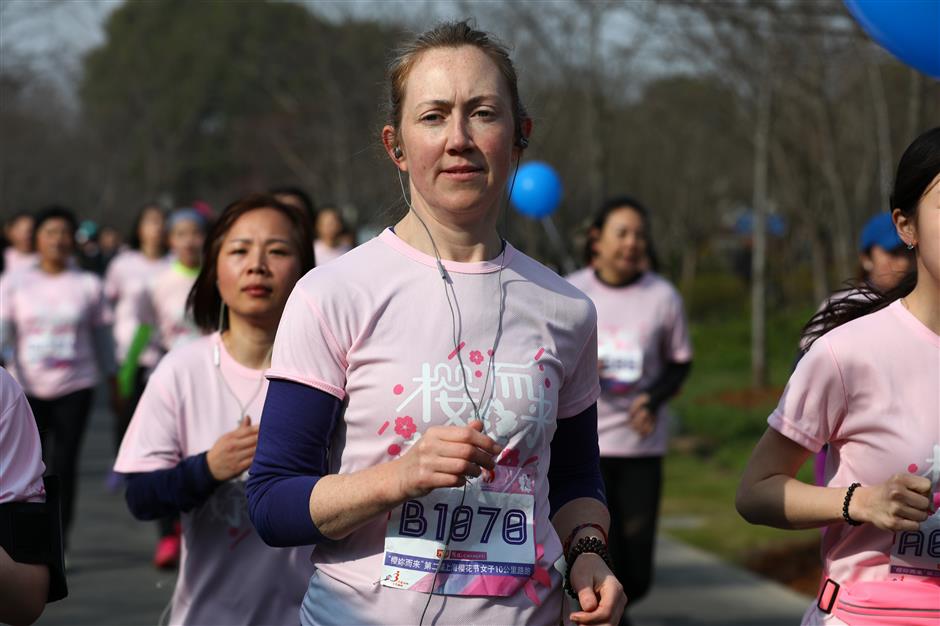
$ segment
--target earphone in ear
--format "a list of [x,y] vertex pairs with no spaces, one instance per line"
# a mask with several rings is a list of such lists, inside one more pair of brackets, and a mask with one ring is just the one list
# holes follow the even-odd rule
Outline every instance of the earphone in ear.
[[516,146],[521,149],[526,149],[529,145],[529,141],[524,135],[520,135],[516,142]]
[[393,154],[396,159],[402,159],[404,155],[402,150],[400,146],[396,146],[393,151]]

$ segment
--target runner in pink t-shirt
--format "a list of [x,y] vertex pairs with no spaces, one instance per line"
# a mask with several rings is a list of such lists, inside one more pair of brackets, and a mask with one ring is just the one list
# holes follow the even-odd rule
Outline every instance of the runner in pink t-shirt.
[[139,212],[130,242],[131,248],[120,253],[109,263],[104,282],[104,292],[114,310],[114,333],[117,363],[121,364],[122,383],[119,388],[123,401],[120,413],[116,414],[114,427],[115,447],[119,446],[146,381],[146,377],[159,360],[160,350],[152,336],[152,329],[145,329],[151,336],[146,343],[142,342],[140,312],[139,302],[146,292],[147,285],[169,265],[165,252],[164,213],[158,205],[146,205]]
[[300,274],[313,266],[311,226],[298,213],[267,196],[254,196],[235,203],[223,212],[212,232],[207,257],[193,290],[193,316],[201,329],[212,330],[223,312],[221,330],[169,351],[152,374],[123,441],[114,469],[128,475],[127,500],[133,514],[142,520],[182,511],[182,554],[170,620],[170,624],[295,624],[307,580],[312,572],[308,548],[275,549],[264,545],[248,519],[244,490],[245,472],[252,460],[267,382],[262,372],[269,364],[271,345],[284,303]]
[[[745,471],[737,498],[738,509],[748,521],[786,528],[826,527],[822,547],[824,572],[818,600],[805,614],[803,624],[935,624],[940,610],[940,556],[934,548],[940,530],[940,262],[940,127],[921,135],[902,156],[892,197],[894,223],[903,242],[916,251],[917,272],[876,300],[846,299],[833,304],[806,326],[811,346],[797,367]],[[806,459],[828,442],[825,486],[810,486],[793,478]]]
[[[596,315],[590,300],[560,277],[503,241],[495,229],[505,190],[532,128],[515,91],[514,71],[505,50],[465,22],[444,24],[418,38],[391,68],[392,116],[382,135],[388,155],[409,178],[409,212],[392,229],[308,274],[296,285],[278,329],[259,444],[248,487],[250,515],[264,538],[272,544],[289,545],[315,538],[315,567],[300,614],[302,624],[549,624],[563,617],[582,623],[617,623],[626,599],[610,570],[605,541],[608,523],[596,445]],[[565,610],[562,589],[566,581],[584,609]],[[571,568],[560,559],[566,549]]]
[[344,243],[340,238],[347,233],[347,228],[338,209],[330,206],[320,208],[317,214],[316,223],[316,230],[317,238],[314,243],[314,249],[318,267],[341,256],[350,250],[351,246]]
[[35,237],[39,260],[36,266],[0,277],[0,334],[8,351],[12,351],[11,372],[25,390],[42,436],[44,460],[51,473],[59,476],[62,484],[62,518],[63,534],[67,541],[74,508],[77,466],[83,436],[91,408],[94,391],[101,374],[106,375],[113,390],[115,370],[110,326],[111,316],[104,296],[100,279],[94,274],[77,269],[70,261],[74,245],[75,217],[68,209],[53,206],[40,212],[36,220]]
[[152,279],[144,296],[138,299],[139,310],[138,315],[143,323],[150,324],[155,332],[154,339],[163,350],[167,351],[200,336],[199,328],[187,316],[186,301],[200,268],[200,262],[205,234],[205,220],[195,209],[178,209],[171,214],[167,223],[169,246],[173,260],[169,266]]
[[4,226],[4,234],[10,245],[3,252],[3,264],[2,271],[6,273],[13,272],[32,266],[38,260],[33,248],[33,237],[34,219],[28,212],[17,212],[8,219]]
[[593,300],[598,312],[599,369],[602,391],[598,404],[598,430],[601,459],[612,521],[611,552],[617,574],[633,607],[647,592],[652,581],[653,555],[662,479],[662,457],[666,454],[669,429],[669,415],[666,402],[677,393],[690,368],[692,353],[682,301],[674,286],[646,266],[654,265],[647,211],[635,198],[617,196],[604,202],[590,228],[584,256],[588,266],[567,278]]
[[[39,436],[34,418],[22,389],[5,369],[0,368],[0,516],[5,515],[2,504],[16,502],[44,502],[45,496],[42,475],[44,471]],[[50,581],[49,565],[32,562],[16,562],[4,547],[6,541],[17,537],[3,537],[4,529],[0,533],[4,540],[0,545],[0,623],[32,623],[40,616],[47,600]]]

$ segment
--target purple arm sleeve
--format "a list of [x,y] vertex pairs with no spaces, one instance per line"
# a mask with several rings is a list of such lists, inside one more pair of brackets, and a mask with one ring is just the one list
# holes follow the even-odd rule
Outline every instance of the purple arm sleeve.
[[125,497],[129,510],[137,520],[152,520],[181,512],[187,512],[204,503],[209,498],[220,483],[213,478],[208,468],[205,452],[184,459],[173,468],[139,473],[126,474],[127,485]]
[[327,393],[302,384],[274,378],[269,384],[261,421],[258,442],[246,487],[249,515],[259,535],[269,546],[282,547],[312,544],[330,540],[321,534],[311,518],[309,506],[310,495],[318,480],[329,472],[328,453],[334,427],[339,417],[342,405],[339,399]]
[[557,420],[557,427],[551,443],[551,458],[548,472],[550,516],[554,515],[563,505],[577,498],[585,497],[597,499],[606,505],[606,493],[600,469],[600,459],[597,430],[597,407],[596,402],[574,417]]

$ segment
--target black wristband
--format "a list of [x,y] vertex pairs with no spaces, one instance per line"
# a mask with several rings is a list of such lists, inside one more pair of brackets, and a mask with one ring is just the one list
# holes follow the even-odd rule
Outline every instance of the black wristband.
[[612,571],[611,561],[607,546],[598,538],[594,536],[588,536],[580,539],[569,552],[566,556],[567,566],[567,571],[565,576],[564,587],[565,592],[573,598],[577,598],[577,594],[571,585],[570,576],[573,566],[579,555],[586,553],[594,553],[601,557]]
[[846,523],[852,526],[860,526],[862,523],[851,518],[849,514],[849,505],[854,492],[861,484],[857,482],[851,484],[846,493],[844,500],[842,511],[842,516]]

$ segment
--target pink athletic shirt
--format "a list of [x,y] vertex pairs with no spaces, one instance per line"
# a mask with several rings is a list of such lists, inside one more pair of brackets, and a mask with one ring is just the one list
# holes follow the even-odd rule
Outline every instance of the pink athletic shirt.
[[34,417],[21,387],[5,369],[0,366],[0,504],[13,501],[42,501],[45,493],[42,478],[45,468],[42,460],[40,439]]
[[[334,435],[331,457],[331,472],[351,473],[392,460],[406,452],[430,425],[465,425],[474,417],[461,380],[465,373],[472,398],[481,406],[487,433],[507,448],[499,457],[507,465],[534,468],[534,519],[537,574],[517,593],[506,597],[436,596],[429,612],[440,623],[524,624],[557,622],[561,608],[560,578],[552,566],[561,554],[561,545],[549,520],[547,472],[556,420],[573,416],[593,405],[600,393],[596,361],[596,313],[589,299],[559,276],[507,244],[502,256],[482,263],[443,262],[457,295],[456,309],[462,321],[461,343],[455,350],[451,314],[435,259],[412,248],[389,230],[324,266],[317,267],[298,282],[289,299],[278,330],[268,377],[295,381],[327,392],[348,403]],[[413,623],[418,621],[427,598],[424,593],[381,586],[387,515],[380,515],[343,540],[317,545],[312,558],[319,571],[311,580],[304,606],[307,623]],[[500,312],[500,289],[505,296],[502,329],[497,340]],[[488,369],[491,402],[482,397]]]
[[601,455],[605,457],[628,457],[661,456],[666,453],[669,428],[669,412],[665,403],[659,407],[655,430],[647,437],[640,437],[628,424],[629,408],[637,394],[648,388],[661,374],[667,362],[689,362],[693,357],[681,296],[670,283],[653,272],[647,272],[634,283],[625,287],[611,287],[599,281],[592,268],[585,268],[568,276],[568,280],[592,299],[597,309],[600,374],[602,391],[598,404],[598,430]]
[[195,281],[198,271],[187,268],[176,262],[171,262],[169,266],[154,277],[146,292],[138,301],[140,308],[139,316],[141,320],[154,326],[155,340],[165,352],[202,336],[202,332],[186,312],[186,303],[188,295]]
[[95,358],[93,332],[95,327],[110,323],[111,317],[103,292],[101,281],[95,274],[71,267],[57,274],[48,274],[35,266],[0,277],[0,320],[13,326],[15,344],[12,373],[28,395],[43,399],[60,397],[75,391],[95,386],[98,380],[98,366]]
[[335,247],[330,247],[320,240],[314,240],[314,250],[316,265],[319,266],[338,258],[350,250],[351,248],[347,245],[342,244]]
[[[104,280],[105,294],[113,307],[114,313],[113,331],[116,351],[116,363],[121,364],[141,323],[139,302],[147,287],[156,276],[167,269],[169,261],[166,257],[153,260],[137,250],[125,250],[113,259],[109,265]],[[140,362],[149,367],[155,366],[159,356],[155,347],[145,351],[141,357]]]
[[[812,452],[818,452],[824,443],[829,443],[825,476],[827,486],[845,488],[856,481],[867,487],[882,484],[895,474],[908,472],[931,478],[934,493],[940,486],[940,338],[913,316],[899,300],[884,309],[842,325],[818,339],[797,366],[775,411],[768,417],[769,426]],[[853,527],[840,522],[827,527],[823,536],[822,551],[824,572],[839,584],[895,579],[888,566],[894,535],[869,524]],[[804,617],[804,624],[833,623],[812,605]]]
[[19,251],[11,246],[4,250],[4,273],[13,272],[28,268],[36,263],[38,258],[37,253],[23,253]]
[[[243,477],[221,484],[205,504],[181,516],[183,535],[180,569],[174,594],[170,624],[217,625],[296,624],[307,581],[313,571],[307,548],[270,548],[260,538],[249,521]],[[235,429],[240,419],[242,405],[254,424],[260,422],[267,383],[262,371],[243,367],[228,354],[217,333],[199,338],[167,354],[152,374],[125,435],[114,468],[121,473],[147,472],[175,467],[184,458],[207,451],[225,433]],[[220,367],[214,366],[214,349],[219,348]]]

